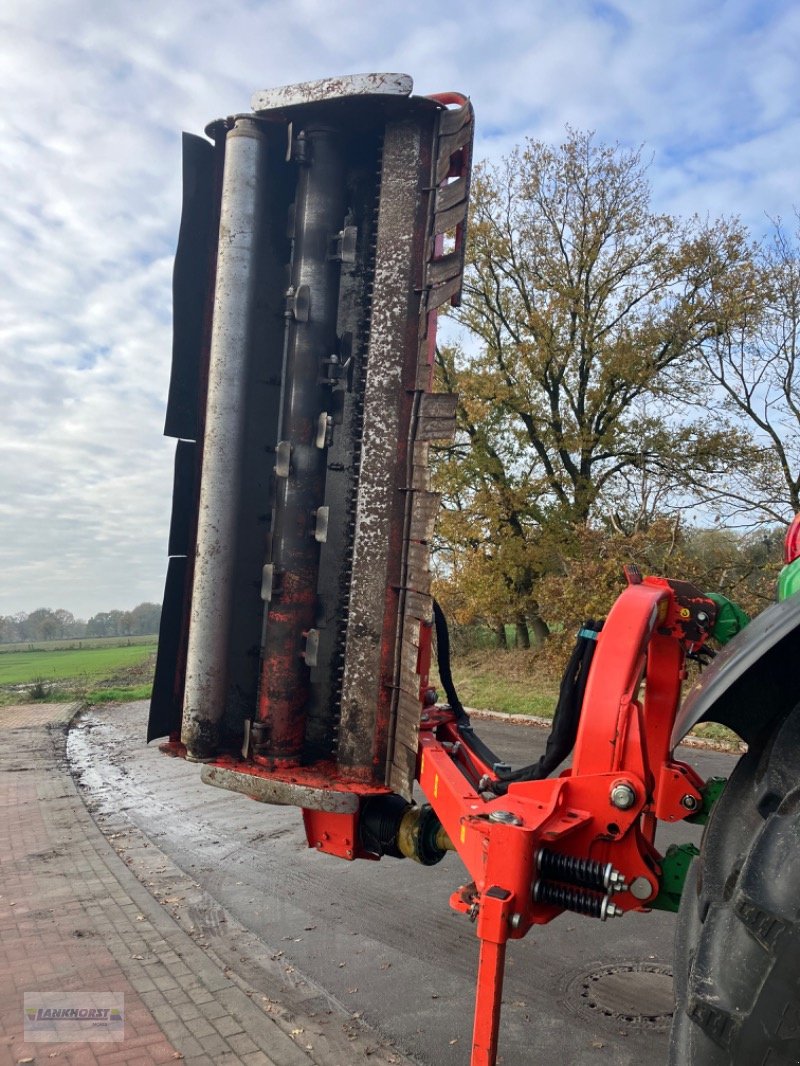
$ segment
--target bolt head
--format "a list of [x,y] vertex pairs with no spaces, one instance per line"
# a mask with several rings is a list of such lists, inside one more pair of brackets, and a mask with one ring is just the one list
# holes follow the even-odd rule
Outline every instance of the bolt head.
[[516,930],[521,926],[522,920],[522,916],[520,913],[516,913],[511,916],[510,922],[511,928]]
[[489,822],[518,826],[522,824],[522,819],[514,813],[510,811],[499,809],[495,809],[489,813]]
[[630,893],[637,899],[642,901],[650,898],[653,893],[653,887],[649,880],[644,876],[640,876],[634,879],[629,889]]
[[684,808],[690,811],[693,811],[697,809],[699,805],[698,801],[694,795],[686,794],[681,798],[681,803]]
[[636,799],[636,794],[633,788],[627,782],[619,782],[612,787],[610,795],[610,801],[613,806],[620,810],[627,810],[634,806]]
[[610,872],[608,879],[608,889],[611,893],[623,891],[626,889],[627,885],[624,874],[613,868]]
[[624,910],[613,903],[607,898],[603,901],[600,917],[603,921],[610,917],[620,917],[624,916]]

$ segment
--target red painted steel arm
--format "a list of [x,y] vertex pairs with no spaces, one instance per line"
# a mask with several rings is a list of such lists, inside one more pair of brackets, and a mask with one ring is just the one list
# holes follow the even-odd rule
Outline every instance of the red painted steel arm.
[[690,768],[674,760],[668,743],[680,696],[686,653],[701,647],[711,627],[714,606],[689,585],[633,575],[632,582],[616,601],[602,629],[588,679],[571,768],[557,778],[511,783],[505,795],[495,796],[490,787],[497,775],[463,744],[452,712],[436,708],[428,714],[420,736],[418,781],[473,880],[451,895],[451,906],[477,920],[480,953],[471,1066],[492,1066],[495,1061],[506,941],[524,936],[533,924],[547,923],[566,909],[605,919],[648,908],[659,890],[660,856],[654,845],[656,821],[683,819],[699,806],[702,782]]

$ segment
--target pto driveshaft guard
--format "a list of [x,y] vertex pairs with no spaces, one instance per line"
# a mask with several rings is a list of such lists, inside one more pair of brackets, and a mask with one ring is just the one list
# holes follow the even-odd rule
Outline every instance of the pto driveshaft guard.
[[261,777],[314,766],[323,785],[327,777],[410,796],[415,773],[425,664],[423,630],[431,624],[429,544],[439,498],[428,490],[428,441],[449,437],[454,429],[455,398],[431,392],[437,307],[458,300],[461,286],[473,121],[470,103],[460,97],[415,97],[406,75],[376,74],[329,80],[255,94],[252,113],[217,121],[206,129],[210,139],[184,135],[184,206],[175,268],[173,366],[165,432],[178,438],[168,572],[148,740],[169,734],[178,753],[206,763],[234,755]]

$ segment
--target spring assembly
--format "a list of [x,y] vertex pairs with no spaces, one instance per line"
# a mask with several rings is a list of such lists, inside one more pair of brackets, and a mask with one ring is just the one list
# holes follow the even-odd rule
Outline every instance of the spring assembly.
[[609,863],[604,864],[598,861],[554,852],[542,847],[537,853],[536,859],[539,872],[543,878],[557,881],[603,892],[621,891],[626,887],[624,877]]
[[609,898],[580,888],[572,888],[540,880],[534,886],[533,897],[535,902],[548,904],[603,920],[609,917],[617,917],[622,915],[623,911],[612,903]]

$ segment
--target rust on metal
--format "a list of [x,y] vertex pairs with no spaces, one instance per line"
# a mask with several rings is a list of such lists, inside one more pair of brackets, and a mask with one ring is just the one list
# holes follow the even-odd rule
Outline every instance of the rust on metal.
[[[254,183],[269,200],[262,243],[278,265],[258,263],[257,285],[217,285],[217,324],[234,317],[263,378],[270,392],[269,436],[252,431],[264,404],[247,398],[225,424],[257,457],[243,466],[245,484],[239,492],[236,448],[221,447],[211,388],[203,482],[217,466],[229,476],[217,478],[222,506],[200,505],[201,525],[210,530],[218,517],[216,570],[235,554],[236,594],[222,578],[208,586],[222,591],[221,609],[196,589],[192,599],[195,651],[191,654],[184,734],[189,756],[219,763],[219,751],[242,749],[246,755],[227,771],[283,782],[279,788],[319,788],[338,777],[411,794],[415,771],[415,745],[428,673],[431,614],[429,550],[439,498],[430,488],[428,442],[453,437],[455,398],[431,392],[437,308],[460,295],[473,111],[461,96],[413,97],[408,75],[378,73],[302,83],[254,94],[252,116],[234,116],[213,125],[214,136],[234,142],[239,130],[252,129],[270,145],[267,165]],[[232,625],[226,616],[243,597],[255,598],[257,627]],[[240,240],[252,240],[256,226],[243,221],[243,230],[220,226],[221,259]],[[250,657],[254,682],[240,685],[243,657]],[[202,652],[200,635],[215,634],[215,654]],[[310,769],[323,775],[316,784],[290,777]],[[208,572],[202,534],[198,539],[198,570]],[[235,527],[243,512],[255,521],[243,532]],[[258,504],[238,499],[259,485]],[[203,699],[192,672],[202,663]],[[258,306],[233,311],[237,298]],[[258,319],[254,342],[247,332],[252,318]]]
[[[306,733],[306,713],[311,694],[309,668],[317,664],[309,634],[315,632],[320,547],[315,518],[324,501],[327,441],[324,434],[320,447],[317,429],[329,398],[320,375],[322,356],[335,350],[340,264],[329,254],[330,236],[342,228],[345,215],[345,173],[342,132],[328,127],[310,126],[296,138],[304,145],[294,213],[294,244],[290,290],[295,297],[287,313],[283,405],[280,436],[291,448],[285,476],[278,479],[273,516],[271,564],[282,576],[281,592],[268,602],[257,711],[258,729],[253,746],[255,758],[269,765],[285,765],[301,761]],[[297,296],[305,292],[302,313],[298,313]]]

